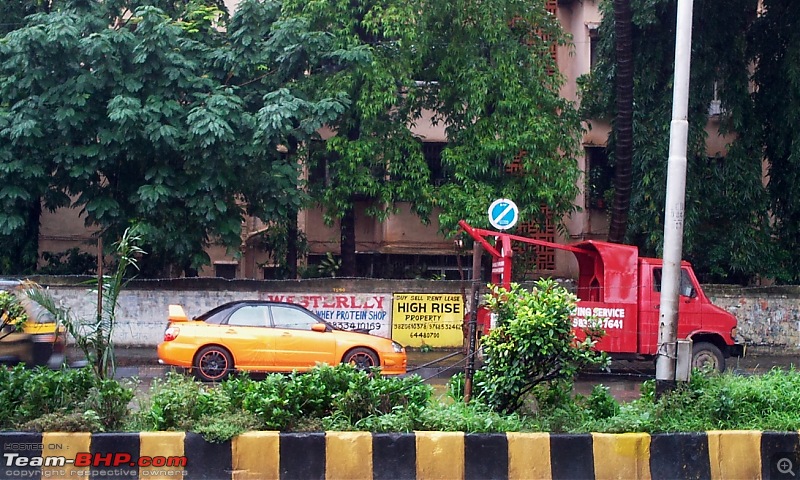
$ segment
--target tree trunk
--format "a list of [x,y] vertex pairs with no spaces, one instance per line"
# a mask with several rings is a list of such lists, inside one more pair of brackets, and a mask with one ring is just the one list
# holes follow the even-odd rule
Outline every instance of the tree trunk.
[[355,220],[355,214],[354,207],[350,206],[344,213],[340,220],[341,242],[341,266],[337,276],[346,277],[356,277],[356,261]]
[[615,35],[617,68],[616,83],[616,115],[614,127],[614,132],[616,140],[615,149],[615,178],[614,183],[615,191],[608,238],[609,242],[622,243],[626,234],[630,204],[632,184],[632,162],[633,128],[632,124],[633,108],[633,58],[631,32],[632,28],[630,0],[614,0]]
[[287,245],[285,263],[286,265],[287,279],[297,279],[298,275],[298,244],[298,234],[297,211],[290,209],[287,227]]

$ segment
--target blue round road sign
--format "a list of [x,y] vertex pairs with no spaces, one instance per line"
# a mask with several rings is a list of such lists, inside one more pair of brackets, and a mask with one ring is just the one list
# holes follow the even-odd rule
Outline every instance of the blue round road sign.
[[512,228],[517,222],[519,218],[519,212],[518,208],[514,202],[508,199],[498,199],[491,204],[488,210],[489,221],[492,226],[500,230],[504,230]]

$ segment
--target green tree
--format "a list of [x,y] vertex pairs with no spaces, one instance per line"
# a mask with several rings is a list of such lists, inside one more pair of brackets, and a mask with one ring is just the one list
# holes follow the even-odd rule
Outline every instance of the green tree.
[[[760,128],[748,90],[750,59],[746,41],[757,7],[757,0],[730,0],[723,9],[715,2],[695,2],[689,113],[689,132],[684,234],[684,257],[693,262],[703,281],[747,282],[756,276],[773,270],[767,195],[762,183]],[[663,219],[672,98],[676,5],[674,0],[658,0],[647,2],[632,2],[632,28],[634,87],[633,134],[633,181],[627,239],[648,254],[658,255],[663,245]],[[612,1],[602,3],[603,23],[600,28],[599,62],[589,77],[584,79],[583,105],[587,118],[612,118],[617,94],[608,80],[615,77],[617,68],[614,38]],[[725,111],[719,122],[720,133],[736,133],[724,158],[706,152],[706,126],[709,120],[709,108],[715,89]],[[618,131],[612,130],[609,145],[610,159],[614,162]]]
[[800,117],[800,37],[795,19],[800,15],[800,4],[787,0],[764,0],[763,11],[753,24],[751,53],[755,66],[754,80],[758,88],[755,92],[756,122],[763,127],[764,154],[769,163],[769,190],[771,198],[771,210],[775,218],[775,230],[778,239],[779,253],[776,259],[780,266],[779,280],[797,283],[800,279],[800,207],[797,201],[800,190],[800,133],[797,127]]
[[[554,16],[545,11],[544,3],[521,0],[498,0],[487,2],[458,0],[449,2],[426,1],[422,3],[425,65],[421,79],[426,81],[428,106],[436,111],[435,121],[444,123],[449,141],[442,155],[442,163],[452,178],[436,192],[436,204],[441,210],[439,221],[444,230],[453,230],[462,217],[475,226],[488,226],[486,210],[493,199],[511,198],[521,209],[522,221],[541,220],[542,206],[546,206],[556,219],[574,211],[579,173],[576,157],[581,128],[575,106],[558,94],[565,79],[558,71],[551,49],[566,43],[567,39]],[[506,173],[515,158],[519,159],[519,174]]]
[[301,22],[313,30],[328,33],[335,51],[327,63],[311,70],[304,87],[318,96],[331,96],[333,87],[344,91],[352,102],[342,115],[327,125],[337,134],[326,141],[323,148],[312,149],[309,159],[309,170],[321,173],[309,183],[309,191],[315,201],[324,211],[324,219],[329,225],[339,220],[341,247],[341,276],[356,275],[355,238],[356,208],[363,205],[366,216],[384,219],[395,210],[397,202],[410,202],[415,213],[426,219],[430,209],[432,186],[428,183],[429,171],[423,157],[420,143],[407,128],[419,116],[417,74],[421,66],[418,4],[399,0],[354,2],[347,0],[288,0],[283,3],[283,18],[288,22]]
[[[26,25],[7,34],[0,43],[0,166],[8,183],[2,187],[0,198],[4,203],[0,233],[12,238],[39,219],[27,214],[26,205],[44,203],[49,209],[70,204],[85,211],[87,224],[99,226],[106,239],[116,238],[133,223],[137,225],[151,255],[140,265],[147,276],[191,272],[209,262],[205,249],[214,242],[237,254],[241,243],[241,221],[247,212],[266,221],[283,221],[302,204],[297,159],[280,153],[276,147],[288,129],[307,135],[342,110],[343,98],[296,98],[290,88],[281,88],[291,77],[275,77],[271,68],[286,69],[297,57],[287,50],[296,29],[291,25],[276,26],[274,2],[247,2],[225,30],[227,16],[214,3],[162,2],[173,17],[155,7],[131,0],[99,1],[62,1],[52,11],[27,17]],[[272,45],[262,53],[256,49]]]

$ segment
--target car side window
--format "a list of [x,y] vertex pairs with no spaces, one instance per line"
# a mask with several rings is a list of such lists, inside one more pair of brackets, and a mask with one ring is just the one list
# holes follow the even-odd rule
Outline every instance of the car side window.
[[299,309],[288,306],[273,305],[271,308],[273,325],[277,328],[283,328],[303,330],[311,330],[312,326],[320,322],[317,318]]
[[266,307],[262,306],[245,305],[235,311],[229,318],[227,324],[233,326],[265,327],[268,325],[267,316],[267,311]]

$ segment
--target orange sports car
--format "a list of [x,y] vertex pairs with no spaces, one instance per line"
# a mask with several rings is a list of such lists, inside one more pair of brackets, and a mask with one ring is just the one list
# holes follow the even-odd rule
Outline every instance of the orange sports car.
[[225,303],[189,321],[182,306],[171,305],[163,342],[158,345],[159,363],[187,368],[203,381],[220,381],[233,371],[274,372],[305,371],[320,363],[334,364],[350,363],[360,368],[380,367],[381,373],[397,375],[406,373],[407,359],[404,347],[391,339],[337,329],[305,308],[289,303],[253,300]]

